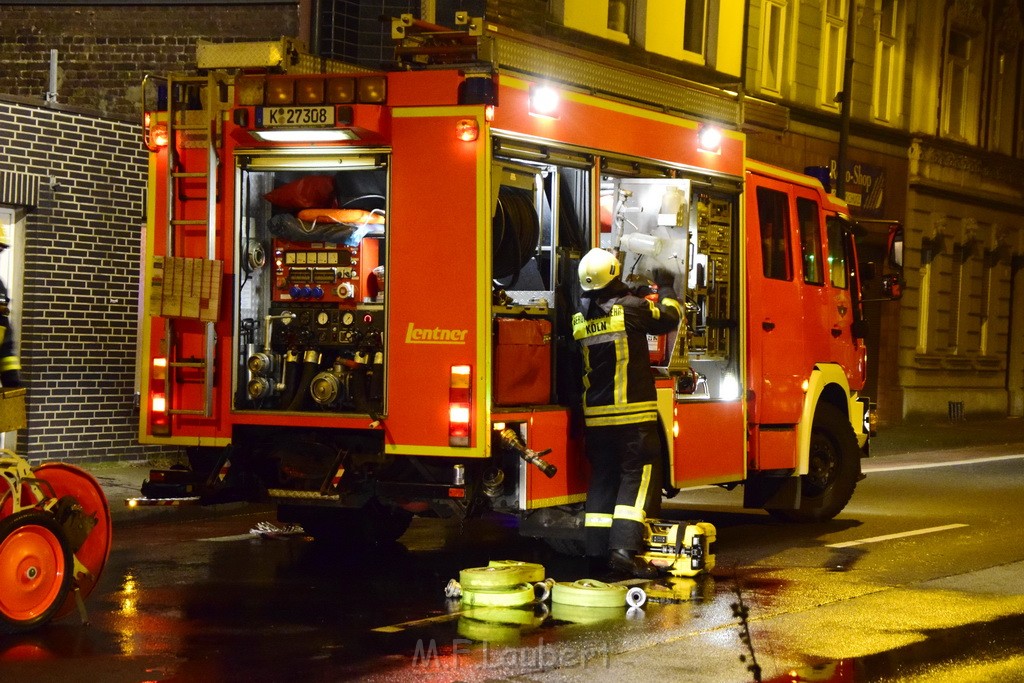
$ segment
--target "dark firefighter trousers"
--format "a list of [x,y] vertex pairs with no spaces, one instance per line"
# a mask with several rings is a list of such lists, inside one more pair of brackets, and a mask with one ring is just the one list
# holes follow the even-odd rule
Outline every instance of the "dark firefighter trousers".
[[638,423],[609,426],[590,427],[586,428],[586,452],[591,465],[591,477],[585,508],[586,551],[589,556],[605,555],[611,548],[638,552],[644,548],[644,519],[657,516],[660,510],[661,492],[660,460],[661,444],[658,434],[659,424],[656,420]]

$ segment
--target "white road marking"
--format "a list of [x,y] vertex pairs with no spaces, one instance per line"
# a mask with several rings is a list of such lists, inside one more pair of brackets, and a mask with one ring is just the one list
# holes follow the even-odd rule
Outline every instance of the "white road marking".
[[469,614],[473,610],[458,611],[442,615],[404,622],[392,625],[378,627],[370,630],[375,632],[388,633],[392,633],[399,632],[408,628],[453,620],[465,614]]
[[218,537],[201,538],[196,540],[202,542],[227,542],[251,539],[257,537],[253,534],[247,534],[242,534]]
[[829,548],[843,548],[903,538],[920,535],[940,532],[960,528],[967,527],[967,524],[959,523],[941,526],[915,530],[866,538],[858,540],[829,544],[825,546]]
[[862,471],[868,473],[944,467],[967,465],[1007,460],[1020,459],[1024,458],[1024,454],[1013,454],[1006,455],[948,461],[944,461],[925,463],[914,463],[898,465],[875,465],[869,461],[862,461]]

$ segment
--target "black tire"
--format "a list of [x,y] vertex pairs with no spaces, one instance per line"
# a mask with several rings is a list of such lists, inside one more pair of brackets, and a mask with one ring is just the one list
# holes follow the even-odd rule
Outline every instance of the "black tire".
[[850,500],[860,477],[860,452],[853,429],[846,415],[832,404],[822,402],[816,409],[811,434],[808,473],[801,476],[801,496],[798,509],[769,509],[768,513],[779,519],[792,522],[818,522],[830,520],[840,513]]
[[42,625],[54,617],[64,604],[73,583],[74,561],[65,533],[53,515],[35,510],[25,510],[0,520],[0,632],[15,633],[27,631]]
[[281,521],[301,524],[304,530],[317,541],[333,545],[352,546],[366,546],[394,542],[403,535],[411,523],[412,513],[397,507],[385,505],[374,499],[362,508],[331,508],[315,506],[279,506],[278,516]]
[[583,540],[568,538],[543,538],[544,542],[553,550],[558,554],[573,557],[581,557],[586,555],[586,545]]

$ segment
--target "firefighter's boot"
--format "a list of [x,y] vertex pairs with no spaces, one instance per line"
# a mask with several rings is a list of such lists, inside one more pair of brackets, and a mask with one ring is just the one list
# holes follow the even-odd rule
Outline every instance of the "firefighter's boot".
[[636,551],[621,549],[612,549],[609,555],[608,566],[615,572],[642,579],[656,579],[659,575],[659,570],[641,557],[637,556]]

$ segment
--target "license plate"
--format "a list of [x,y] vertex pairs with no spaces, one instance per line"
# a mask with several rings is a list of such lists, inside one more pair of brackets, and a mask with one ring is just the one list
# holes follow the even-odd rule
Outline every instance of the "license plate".
[[335,110],[333,106],[320,106],[316,107],[260,107],[257,112],[257,127],[289,127],[312,126],[317,127],[321,126],[328,127],[335,125]]

